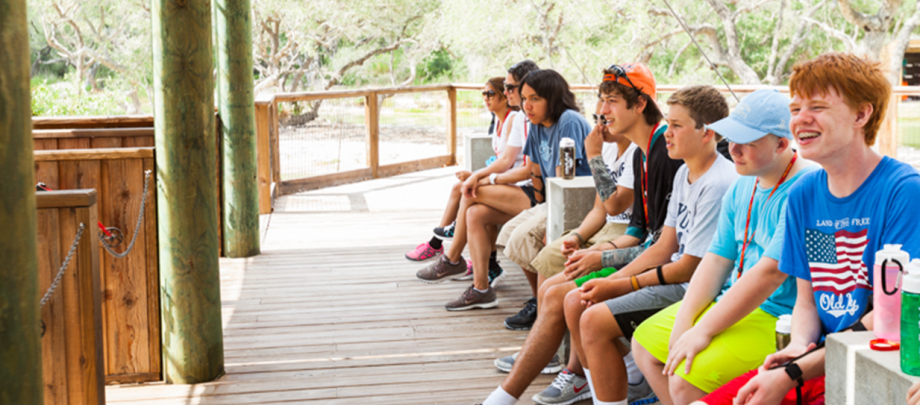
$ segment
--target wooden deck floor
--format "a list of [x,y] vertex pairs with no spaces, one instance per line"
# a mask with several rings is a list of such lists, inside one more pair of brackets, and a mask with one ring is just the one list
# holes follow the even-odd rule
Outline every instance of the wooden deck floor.
[[[156,384],[108,387],[106,393],[109,404],[238,404],[299,403],[347,404],[472,404],[481,402],[505,377],[492,366],[493,359],[516,352],[527,334],[504,329],[502,319],[517,312],[531,293],[519,268],[501,255],[499,260],[509,275],[498,288],[500,308],[453,313],[443,310],[443,303],[458,296],[469,284],[456,281],[431,286],[415,280],[414,273],[423,266],[403,259],[403,253],[429,237],[431,228],[438,222],[449,189],[455,180],[452,167],[284,197],[276,202],[276,212],[263,218],[263,255],[249,259],[221,259],[221,272],[226,375],[215,382],[195,385]],[[522,405],[551,382],[552,376],[540,376],[522,398]]]

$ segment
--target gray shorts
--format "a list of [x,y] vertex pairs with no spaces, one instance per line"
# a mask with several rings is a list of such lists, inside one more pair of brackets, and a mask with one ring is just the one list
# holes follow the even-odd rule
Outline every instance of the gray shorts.
[[635,330],[644,320],[649,318],[661,310],[683,299],[685,293],[689,283],[660,285],[645,287],[626,295],[605,301],[606,305],[613,315],[625,338],[630,340]]

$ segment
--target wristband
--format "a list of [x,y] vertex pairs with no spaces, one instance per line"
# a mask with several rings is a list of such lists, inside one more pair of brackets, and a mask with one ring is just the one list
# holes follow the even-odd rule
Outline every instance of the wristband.
[[497,173],[493,173],[489,175],[489,182],[491,185],[495,185],[496,184],[495,182],[498,175]]
[[630,281],[632,285],[633,291],[638,291],[641,287],[638,282],[637,277],[634,275],[630,277]]
[[800,367],[795,363],[789,363],[784,369],[786,373],[797,385],[797,387],[801,387],[805,384],[802,378],[803,373]]
[[657,277],[660,285],[665,285],[668,283],[666,283],[664,278],[662,269],[663,267],[662,265],[658,265],[656,269]]
[[613,249],[619,249],[618,247],[613,240],[606,242],[610,244],[615,248]]
[[584,244],[585,242],[583,238],[578,232],[572,231],[571,234],[577,237],[579,241],[579,246],[585,245]]

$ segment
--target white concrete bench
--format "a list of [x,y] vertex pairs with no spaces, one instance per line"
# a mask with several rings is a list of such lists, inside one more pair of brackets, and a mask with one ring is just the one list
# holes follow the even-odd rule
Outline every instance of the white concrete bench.
[[[570,230],[578,227],[593,206],[596,194],[592,176],[580,176],[570,180],[559,178],[550,178],[547,183],[547,202],[548,206],[547,229],[547,242],[549,243],[559,238],[565,230]],[[584,235],[585,239],[591,236]]]
[[495,155],[492,145],[492,141],[491,136],[484,134],[464,134],[464,168],[469,171],[473,172],[486,167],[485,161]]
[[883,352],[870,350],[869,341],[876,338],[872,331],[865,332],[850,332],[828,335],[826,346],[826,404],[853,405],[904,404],[908,388],[920,378],[907,375],[900,371],[900,351]]

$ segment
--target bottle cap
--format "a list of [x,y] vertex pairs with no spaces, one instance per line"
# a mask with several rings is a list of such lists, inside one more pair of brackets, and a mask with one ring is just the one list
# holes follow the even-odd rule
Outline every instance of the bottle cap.
[[560,145],[559,143],[560,148],[567,147],[575,147],[575,142],[573,139],[564,137],[560,139]]
[[902,277],[902,291],[920,295],[920,259],[913,259],[905,268],[905,273]]
[[792,315],[785,314],[780,316],[776,322],[776,332],[784,334],[791,334],[791,325]]

